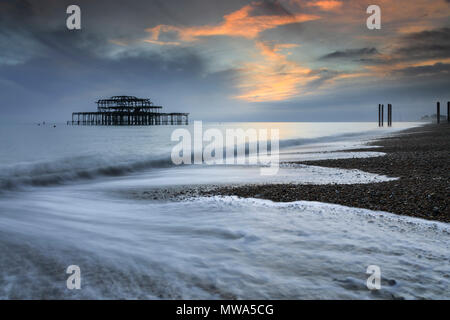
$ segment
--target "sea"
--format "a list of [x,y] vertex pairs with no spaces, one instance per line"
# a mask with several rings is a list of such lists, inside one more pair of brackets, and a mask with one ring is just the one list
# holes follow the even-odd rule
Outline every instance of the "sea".
[[[223,133],[228,129],[279,130],[279,169],[275,175],[261,175],[261,165],[174,164],[170,155],[177,142],[171,140],[174,130],[187,129],[194,137],[193,126],[142,126],[128,127],[74,126],[62,124],[0,124],[0,299],[440,299],[450,299],[450,228],[449,224],[332,204],[304,201],[278,203],[267,200],[229,196],[198,196],[190,192],[191,188],[225,185],[280,183],[307,184],[338,184],[375,183],[397,179],[361,171],[295,164],[291,161],[381,156],[383,152],[364,151],[365,143],[422,124],[400,122],[391,127],[378,128],[378,123],[208,123],[204,122],[203,130],[216,129]],[[370,290],[367,286],[369,265],[380,269],[380,289]],[[70,266],[78,266],[81,276],[79,289],[68,286]],[[172,197],[171,190],[184,193],[184,197]]]

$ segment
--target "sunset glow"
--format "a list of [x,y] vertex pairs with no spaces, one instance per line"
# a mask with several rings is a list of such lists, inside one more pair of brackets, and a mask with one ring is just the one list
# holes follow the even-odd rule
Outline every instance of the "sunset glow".
[[[0,58],[0,66],[4,67],[4,74],[16,74],[21,71],[12,70],[12,65],[19,69],[40,58],[40,66],[56,62],[66,56],[70,60],[58,62],[63,65],[77,64],[78,80],[89,74],[88,79],[96,79],[97,73],[90,75],[99,68],[109,74],[116,87],[137,90],[136,95],[146,96],[147,91],[159,91],[162,101],[167,101],[180,110],[188,100],[199,113],[207,117],[215,115],[216,110],[223,110],[226,116],[234,117],[235,111],[225,112],[225,106],[232,106],[250,113],[258,112],[264,103],[286,106],[288,117],[316,117],[314,106],[324,107],[336,103],[346,107],[351,116],[363,104],[365,108],[372,106],[378,97],[393,89],[392,83],[418,95],[424,90],[418,86],[425,84],[433,87],[426,90],[427,99],[433,99],[444,94],[450,70],[450,55],[449,0],[378,0],[377,4],[381,11],[381,29],[369,30],[366,25],[369,15],[365,10],[373,3],[367,0],[313,0],[227,1],[219,2],[199,0],[195,5],[172,0],[157,6],[141,0],[129,0],[129,9],[112,10],[110,14],[98,14],[92,1],[79,0],[85,11],[82,32],[65,34],[60,41],[57,26],[61,21],[52,16],[60,4],[49,0],[47,5],[33,4],[33,12],[41,13],[28,23],[36,24],[36,37],[13,26],[23,10],[9,2],[0,5],[0,13],[8,13],[12,18],[3,18],[1,23],[7,32],[0,36],[0,42],[7,44]],[[96,80],[94,84],[84,81],[77,86],[88,96],[92,86],[101,87],[108,94],[112,90],[108,84]],[[17,84],[9,78],[1,80],[9,86],[7,92],[16,92],[13,96],[20,96],[24,83]],[[422,111],[425,97],[418,97],[414,100],[417,117]],[[49,43],[62,42],[54,53],[48,51]],[[48,66],[43,72],[58,78],[60,74]],[[63,82],[53,79],[54,87],[62,86]],[[389,96],[401,98],[398,91]],[[410,102],[401,106],[410,109]],[[175,85],[177,95],[172,94]],[[35,77],[31,74],[24,79]]]

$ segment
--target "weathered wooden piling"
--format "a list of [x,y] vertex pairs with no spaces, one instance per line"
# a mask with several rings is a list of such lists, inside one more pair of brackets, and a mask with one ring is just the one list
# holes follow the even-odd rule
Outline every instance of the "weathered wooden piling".
[[392,104],[388,104],[388,127],[391,127],[392,125]]
[[389,114],[390,108],[390,106],[391,105],[387,104],[387,125],[389,128],[389,122],[390,118]]
[[387,125],[389,128],[390,124],[390,104],[388,104],[387,107]]
[[381,104],[378,104],[378,126],[381,127]]
[[392,124],[392,104],[390,104],[390,123],[389,125],[391,128]]
[[384,104],[382,104],[381,107],[381,125],[383,128],[384,124]]
[[448,101],[447,104],[447,122],[450,123],[450,101]]
[[437,102],[437,113],[436,111],[437,124],[441,123],[440,122],[440,102]]
[[108,126],[125,125],[129,126],[166,125],[188,125],[188,113],[161,113],[162,106],[156,106],[148,99],[142,99],[131,96],[114,96],[109,99],[97,100],[97,112],[76,112],[72,113],[71,125],[103,125]]

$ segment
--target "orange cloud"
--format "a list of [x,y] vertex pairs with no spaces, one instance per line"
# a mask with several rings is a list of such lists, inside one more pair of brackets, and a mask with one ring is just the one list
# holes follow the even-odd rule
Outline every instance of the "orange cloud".
[[109,42],[115,44],[119,46],[127,46],[127,43],[123,41],[114,39],[110,39],[112,40],[109,40]]
[[[368,77],[380,78],[394,76],[403,68],[435,64],[445,60],[428,61],[424,58],[419,58],[409,61],[395,51],[400,45],[399,40],[401,36],[419,31],[435,29],[448,21],[448,2],[442,0],[430,2],[429,0],[416,0],[412,3],[406,0],[377,0],[382,10],[382,30],[370,32],[365,28],[366,10],[369,3],[367,0],[349,0],[345,2],[337,0],[286,0],[284,7],[295,11],[291,13],[287,10],[273,10],[268,14],[263,2],[254,2],[224,16],[222,20],[216,24],[203,25],[188,27],[168,25],[160,25],[147,29],[149,37],[143,41],[159,45],[189,45],[205,37],[216,36],[238,37],[254,41],[257,53],[252,61],[233,60],[233,69],[238,70],[237,87],[241,92],[233,98],[252,102],[277,101],[289,99],[299,94],[307,94],[324,84],[329,85],[339,81],[360,81]],[[310,12],[327,16],[320,23],[321,30],[328,28],[330,34],[338,34],[341,40],[347,33],[351,38],[351,44],[356,47],[376,47],[381,53],[377,58],[376,64],[369,59],[365,62],[362,60],[352,65],[318,65],[321,61],[314,61],[314,70],[309,69],[304,62],[288,59],[290,49],[295,48],[298,44],[276,44],[262,40],[261,33],[287,24],[298,23],[319,19],[318,15],[306,14]],[[306,39],[302,45],[305,49],[305,56],[311,53],[311,43]],[[341,70],[348,67],[349,73]],[[300,10],[304,13],[293,13]],[[329,50],[337,50],[330,46]],[[246,57],[247,51],[242,57]],[[325,37],[324,42],[329,39]]]
[[247,5],[236,11],[224,16],[224,21],[216,25],[210,25],[190,27],[181,27],[166,25],[159,25],[153,28],[146,29],[150,34],[150,38],[144,41],[155,43],[160,40],[161,33],[176,32],[180,41],[189,42],[197,40],[199,37],[218,36],[245,37],[243,38],[254,39],[263,31],[284,25],[309,21],[319,19],[318,16],[306,14],[293,14],[271,15],[251,15],[252,11],[261,3],[252,3],[251,5]]
[[169,45],[176,46],[181,45],[181,43],[176,41],[162,41],[156,40],[146,39],[143,41],[150,43],[160,45]]
[[147,29],[145,30],[149,32],[150,32],[150,38],[144,39],[144,41],[149,43],[161,45],[178,45],[181,43],[177,41],[163,41],[159,40],[161,32],[173,32],[171,31],[178,32],[179,28],[177,27],[165,25],[158,25],[153,28]]
[[239,70],[241,73],[240,83],[238,87],[243,93],[235,97],[235,98],[252,102],[277,101],[288,99],[299,93],[301,86],[318,77],[311,74],[311,70],[301,66],[294,62],[287,59],[285,54],[279,51],[298,46],[293,44],[273,44],[257,41],[256,46],[263,59],[256,62],[247,63]]
[[331,10],[339,8],[342,6],[342,2],[334,0],[324,0],[320,1],[310,2],[306,5],[311,7],[314,6],[319,8],[322,10]]
[[[298,87],[308,79],[316,77],[310,74],[311,70],[300,66],[286,58],[289,53],[282,53],[282,51],[299,46],[295,44],[273,44],[257,41],[255,46],[258,50],[257,62],[244,62],[238,70],[240,74],[238,87],[242,93],[234,98],[250,101],[277,101],[289,98],[298,93]],[[256,39],[261,32],[284,25],[314,20],[320,18],[314,15],[281,13],[269,15],[256,15],[254,11],[264,4],[255,2],[224,16],[222,22],[216,25],[211,25],[188,27],[183,27],[168,25],[158,25],[145,31],[150,32],[150,37],[144,40],[149,43],[163,45],[177,45],[195,41],[202,37],[215,36],[241,37],[248,39]],[[176,36],[176,40],[163,41],[169,35]]]

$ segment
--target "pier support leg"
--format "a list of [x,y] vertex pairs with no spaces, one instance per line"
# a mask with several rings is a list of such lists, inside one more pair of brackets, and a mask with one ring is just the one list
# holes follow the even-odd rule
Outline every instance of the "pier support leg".
[[379,104],[378,107],[378,126],[381,127],[381,104]]
[[391,106],[391,122],[390,127],[392,127],[392,103]]
[[392,125],[392,104],[388,104],[388,127],[391,127]]
[[392,122],[391,115],[392,106],[390,103],[389,106],[389,117],[388,126],[391,127],[391,120]]
[[437,102],[437,114],[436,112],[437,124],[441,123],[440,122],[440,102]]

